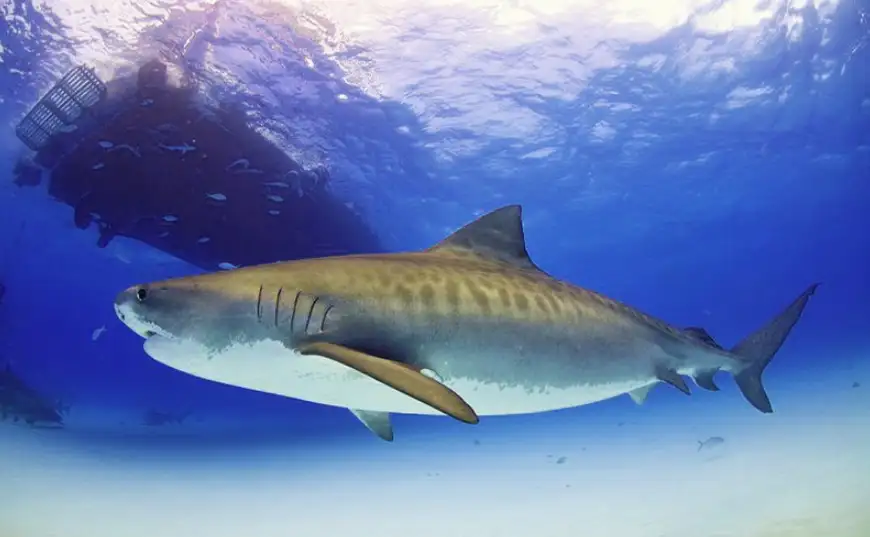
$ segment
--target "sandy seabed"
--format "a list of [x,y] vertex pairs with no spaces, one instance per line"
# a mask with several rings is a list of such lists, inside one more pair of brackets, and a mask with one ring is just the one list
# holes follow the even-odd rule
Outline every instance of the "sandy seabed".
[[[585,422],[594,410],[568,411],[552,419],[512,418],[495,420],[499,426],[478,429],[471,435],[462,427],[445,428],[446,434],[399,433],[393,445],[362,435],[315,449],[304,446],[247,447],[203,453],[193,449],[122,448],[109,444],[69,443],[61,431],[34,431],[10,427],[0,427],[0,537],[236,537],[405,536],[426,537],[689,537],[870,537],[870,389],[849,389],[844,377],[831,389],[831,380],[795,386],[790,395],[777,385],[773,416],[750,412],[735,394],[716,394],[698,404],[663,405],[653,397],[621,425]],[[726,439],[722,445],[698,451],[698,440],[716,435]]]

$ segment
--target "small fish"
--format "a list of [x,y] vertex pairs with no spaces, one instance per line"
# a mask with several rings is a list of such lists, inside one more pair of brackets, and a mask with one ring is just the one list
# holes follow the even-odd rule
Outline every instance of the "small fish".
[[239,167],[244,168],[248,168],[250,164],[249,160],[245,158],[240,158],[228,165],[225,169],[228,171],[234,168]]
[[234,174],[261,174],[265,173],[262,170],[253,168],[247,168],[245,169],[232,170]]
[[221,262],[218,266],[220,269],[225,270],[230,270],[238,268],[238,266],[228,262]]
[[74,124],[70,125],[66,125],[61,127],[57,129],[59,131],[57,132],[67,133],[71,133],[77,130],[78,126]]
[[132,153],[137,157],[141,157],[141,154],[138,149],[128,144],[122,144],[109,149],[110,153],[111,152],[124,149],[128,150]]
[[860,382],[856,381],[852,383],[852,388],[859,388],[861,386]]
[[113,148],[114,144],[114,143],[110,141],[99,141],[99,146],[105,149]]
[[183,156],[188,152],[196,151],[194,150],[198,149],[194,146],[189,144],[173,145],[167,145],[162,143],[157,146],[168,151],[181,152]]
[[703,441],[698,441],[698,447],[697,451],[701,451],[705,449],[711,449],[724,444],[725,440],[724,438],[716,436],[707,439]]
[[565,456],[561,456],[556,460],[556,464],[560,464],[559,465],[563,464],[567,461],[567,457]]
[[273,182],[270,182],[264,183],[264,186],[270,187],[285,188],[289,188],[290,185],[288,183],[277,181]]
[[268,211],[268,214],[275,216],[280,215],[280,211],[278,210],[273,209]]
[[275,202],[283,202],[284,200],[285,199],[281,196],[275,195],[270,195],[266,197],[268,198],[268,199]]
[[105,164],[103,163],[99,163],[92,166],[93,171],[94,170],[98,170],[101,169],[105,167]]
[[163,232],[158,235],[160,239],[161,238],[165,238],[169,236],[169,232],[168,231],[164,231],[166,232]]
[[200,237],[197,241],[198,243],[203,244],[207,243],[211,240],[210,237]]
[[141,101],[140,105],[144,107],[148,107],[152,105],[153,105],[154,101],[153,99],[143,99],[145,100]]
[[228,199],[227,198],[224,194],[220,193],[209,193],[211,194],[206,194],[207,197],[213,200],[218,201],[225,201]]
[[291,183],[292,187],[299,197],[302,198],[305,194],[299,174],[294,170],[290,170],[284,174],[284,178],[287,178]]
[[174,222],[178,221],[178,217],[177,217],[173,215],[164,215],[162,219],[166,222]]
[[92,332],[92,341],[97,341],[99,338],[107,329],[105,325],[103,325],[96,329]]

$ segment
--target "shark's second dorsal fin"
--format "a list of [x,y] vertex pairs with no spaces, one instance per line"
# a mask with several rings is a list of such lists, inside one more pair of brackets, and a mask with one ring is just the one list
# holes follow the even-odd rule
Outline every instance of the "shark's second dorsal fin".
[[705,329],[700,327],[687,327],[682,330],[683,332],[693,339],[704,343],[710,346],[721,350],[723,349]]
[[522,210],[520,205],[509,205],[488,213],[467,224],[434,246],[426,250],[431,253],[446,252],[455,252],[470,253],[484,259],[504,262],[526,269],[540,270],[531,260],[527,252],[522,224]]

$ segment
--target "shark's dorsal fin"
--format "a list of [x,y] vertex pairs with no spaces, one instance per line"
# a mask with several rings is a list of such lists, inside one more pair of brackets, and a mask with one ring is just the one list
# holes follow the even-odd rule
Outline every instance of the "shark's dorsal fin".
[[484,259],[508,263],[521,268],[539,270],[531,260],[527,252],[522,224],[522,210],[520,205],[509,205],[490,212],[467,224],[434,246],[426,251],[433,253],[450,252],[469,253]]

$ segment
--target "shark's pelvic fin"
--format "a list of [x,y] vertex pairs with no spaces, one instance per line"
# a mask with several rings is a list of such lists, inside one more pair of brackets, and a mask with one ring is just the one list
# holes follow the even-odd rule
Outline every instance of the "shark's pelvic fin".
[[688,395],[691,395],[690,389],[683,378],[675,371],[671,369],[661,367],[656,369],[656,378],[673,386]]
[[718,371],[718,369],[714,369],[710,370],[698,371],[694,374],[693,379],[698,387],[709,391],[719,391],[719,387],[715,383],[714,376]]
[[653,387],[657,384],[653,383],[636,389],[629,392],[629,395],[634,402],[638,405],[642,405],[644,403]]
[[520,205],[509,205],[486,214],[459,229],[436,245],[426,250],[431,253],[470,253],[482,258],[507,263],[519,268],[531,270],[539,270],[529,257],[526,247],[522,222],[522,210]]
[[448,415],[458,420],[472,424],[478,423],[479,419],[474,410],[455,392],[443,384],[423,374],[418,370],[408,365],[370,355],[341,345],[324,342],[315,342],[300,346],[297,350],[302,354],[326,357],[358,371]]
[[809,299],[815,292],[819,284],[815,283],[811,285],[796,299],[777,316],[762,328],[751,334],[735,346],[731,352],[743,359],[746,363],[743,369],[735,373],[735,379],[739,388],[746,399],[758,410],[765,413],[773,412],[772,406],[762,384],[761,375],[783,343],[791,330],[799,319]]
[[389,413],[383,412],[350,409],[351,413],[357,418],[373,433],[383,440],[391,442],[394,438],[394,436]]
[[723,349],[705,329],[700,327],[687,327],[682,330],[685,333],[696,340],[718,349]]

